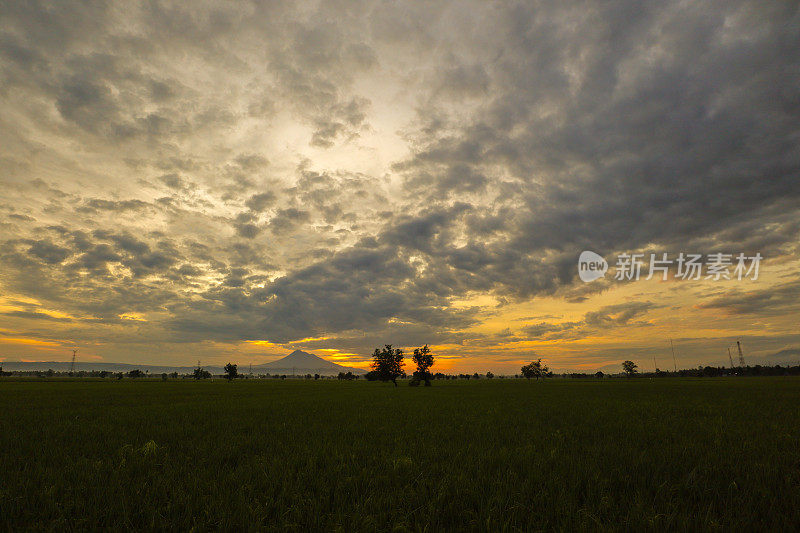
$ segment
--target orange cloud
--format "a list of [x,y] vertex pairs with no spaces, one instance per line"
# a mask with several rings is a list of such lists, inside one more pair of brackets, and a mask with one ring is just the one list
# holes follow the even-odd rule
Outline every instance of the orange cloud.
[[0,339],[0,343],[9,344],[18,344],[40,346],[61,346],[59,342],[45,341],[38,339],[27,338],[21,337],[4,337]]

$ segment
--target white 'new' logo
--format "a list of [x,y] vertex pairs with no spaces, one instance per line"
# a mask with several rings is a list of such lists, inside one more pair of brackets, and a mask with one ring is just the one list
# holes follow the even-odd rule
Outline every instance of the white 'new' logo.
[[608,264],[603,257],[591,251],[582,251],[579,257],[578,266],[578,270],[580,279],[585,282],[591,282],[604,276],[608,269]]

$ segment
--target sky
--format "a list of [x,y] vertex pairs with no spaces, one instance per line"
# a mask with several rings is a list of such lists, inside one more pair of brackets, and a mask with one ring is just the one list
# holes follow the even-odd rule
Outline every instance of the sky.
[[[518,372],[521,364],[540,357],[555,371],[617,370],[629,358],[643,370],[729,363],[727,348],[740,339],[748,363],[799,364],[800,355],[800,16],[796,2],[569,2],[410,2],[397,1],[253,2],[88,2],[0,1],[0,361],[68,361],[77,347],[79,360],[169,365],[265,363],[299,348],[343,364],[365,368],[375,346],[432,346],[440,372]],[[666,278],[618,279],[620,254],[681,254],[762,256],[757,277],[680,279],[674,266]],[[579,277],[578,258],[583,250],[595,251],[610,264],[605,277],[586,283]]]

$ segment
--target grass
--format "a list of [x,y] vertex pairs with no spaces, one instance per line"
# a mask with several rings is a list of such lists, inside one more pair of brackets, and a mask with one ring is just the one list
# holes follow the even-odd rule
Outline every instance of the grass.
[[225,382],[132,381],[0,382],[0,527],[10,529],[156,528],[160,529],[401,530],[701,529],[792,530],[800,524],[800,378],[716,379],[550,380],[542,384],[520,380],[438,381],[430,388],[363,382],[276,380]]

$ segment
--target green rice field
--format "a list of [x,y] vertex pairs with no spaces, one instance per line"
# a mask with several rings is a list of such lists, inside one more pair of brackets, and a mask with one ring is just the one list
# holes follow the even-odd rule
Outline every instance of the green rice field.
[[109,528],[185,530],[381,530],[404,531],[470,530],[474,531],[607,529],[632,531],[675,529],[796,530],[800,525],[800,379],[796,378],[632,379],[526,381],[513,379],[434,381],[432,388],[361,381],[251,380],[234,381],[144,380],[0,380],[0,527],[5,530],[63,530]]

